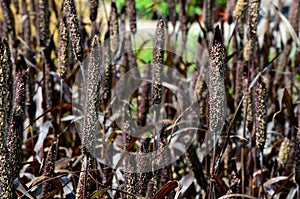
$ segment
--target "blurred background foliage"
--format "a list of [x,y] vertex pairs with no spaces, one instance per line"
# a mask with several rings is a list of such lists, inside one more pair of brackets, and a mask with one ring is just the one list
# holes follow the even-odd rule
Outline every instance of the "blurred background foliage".
[[[152,20],[157,19],[157,13],[159,13],[164,17],[168,17],[168,1],[166,0],[158,0],[154,1],[150,0],[143,0],[138,2],[136,5],[137,13],[141,19]],[[189,11],[188,13],[189,17],[193,17],[196,15],[200,15],[202,14],[203,0],[188,0],[186,4],[188,8],[187,10]],[[215,5],[219,8],[225,8],[226,6],[227,0],[217,0]],[[115,2],[117,3],[118,10],[121,10],[125,4],[125,0],[119,0]],[[177,15],[179,11],[179,4],[176,5],[176,9]]]

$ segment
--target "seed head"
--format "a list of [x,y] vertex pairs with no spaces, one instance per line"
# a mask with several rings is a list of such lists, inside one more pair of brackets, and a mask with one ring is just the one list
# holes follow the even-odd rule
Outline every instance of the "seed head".
[[66,20],[66,17],[62,17],[60,21],[59,29],[59,33],[58,52],[58,70],[57,72],[60,77],[64,78],[66,75],[68,68],[68,50],[69,38]]
[[258,81],[257,84],[256,92],[255,111],[256,131],[256,144],[262,152],[266,139],[266,130],[267,124],[266,126],[267,114],[267,90],[265,77],[261,76],[260,76]]
[[129,20],[130,29],[132,34],[136,34],[137,29],[136,18],[136,11],[135,0],[126,0],[126,4]]
[[152,100],[153,104],[160,104],[162,99],[162,67],[164,55],[165,35],[164,22],[162,18],[160,18],[157,24],[156,31],[154,47],[154,70],[152,78],[153,82],[152,87]]
[[26,88],[27,74],[24,72],[27,66],[23,57],[20,54],[17,63],[17,71],[16,78],[15,95],[13,105],[12,114],[10,117],[9,127],[7,139],[7,143],[8,151],[11,156],[10,162],[12,165],[12,181],[17,178],[20,171],[21,165],[21,153],[20,148],[22,148],[23,138],[23,131],[24,127],[23,125],[26,117],[25,110],[26,92]]
[[[27,44],[30,44],[31,42],[31,32],[30,21],[29,17],[26,17],[26,20],[25,18],[23,24],[22,29],[22,33],[24,40]],[[22,14],[24,15],[28,15],[29,13],[27,9],[27,5],[26,0],[22,0]]]
[[255,38],[256,40],[256,34],[258,21],[259,9],[260,4],[260,0],[250,0],[249,3],[249,13],[248,30],[248,34],[250,38],[254,41]]
[[222,129],[225,116],[225,97],[224,78],[225,68],[224,63],[225,51],[223,43],[222,36],[220,31],[219,26],[216,26],[215,32],[212,46],[210,50],[210,56],[209,79],[209,103],[210,107],[209,120],[209,127],[211,132],[217,132]]
[[[11,113],[13,94],[13,81],[12,72],[13,68],[11,60],[11,56],[9,47],[7,41],[0,38],[0,104],[1,110],[5,111],[5,118],[4,124],[8,124],[10,115]],[[7,129],[2,129],[5,130]],[[1,140],[1,135],[0,138]]]
[[111,10],[109,20],[109,25],[110,41],[111,51],[113,56],[116,55],[117,52],[119,48],[119,27],[118,16],[116,4],[117,3],[113,2],[111,4]]
[[14,37],[15,35],[15,31],[14,26],[15,28],[14,18],[13,14],[10,8],[10,1],[6,0],[0,0],[2,12],[3,17],[5,26],[6,34],[7,36],[11,31],[13,34]]
[[245,61],[249,61],[249,55],[250,49],[249,51],[250,45],[249,40],[247,39],[245,44],[243,52],[243,56]]
[[10,160],[11,156],[8,152],[6,142],[9,119],[12,103],[12,95],[13,91],[12,80],[13,80],[12,75],[12,66],[9,47],[8,48],[8,43],[0,38],[0,184],[1,182],[0,191],[0,198],[12,198],[11,182],[12,184],[12,172]]
[[278,158],[278,162],[281,164],[283,164],[287,163],[288,160],[290,155],[290,152],[293,146],[293,144],[288,138],[284,138],[283,142],[281,144],[279,151]]
[[93,153],[95,145],[95,138],[97,119],[97,115],[99,104],[99,83],[100,69],[99,62],[100,64],[99,53],[100,55],[99,48],[99,38],[95,35],[92,42],[92,49],[89,60],[87,72],[87,85],[84,103],[84,110],[85,108],[84,116],[82,141],[83,147],[83,153]]
[[42,47],[46,47],[47,45],[50,33],[49,26],[49,18],[48,1],[46,0],[38,0],[37,3],[38,10],[37,25],[38,29],[39,45]]
[[245,11],[247,6],[248,2],[247,0],[237,0],[237,2],[233,12],[234,16],[239,19],[240,17],[241,19],[241,17]]
[[73,51],[75,56],[76,60],[81,61],[82,61],[83,57],[83,53],[82,40],[80,32],[79,24],[76,11],[74,0],[64,0],[64,6],[65,12],[67,19],[67,24],[69,32],[71,42],[72,42]]

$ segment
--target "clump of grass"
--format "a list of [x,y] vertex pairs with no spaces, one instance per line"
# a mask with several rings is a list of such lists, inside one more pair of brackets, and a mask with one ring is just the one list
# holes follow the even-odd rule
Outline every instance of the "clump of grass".
[[[150,3],[146,6],[140,1],[129,0],[123,3],[112,1],[109,15],[100,8],[99,1],[91,0],[85,4],[79,1],[65,0],[61,2],[40,0],[1,0],[0,35],[6,39],[0,42],[0,198],[97,198],[137,198],[141,197],[160,198],[221,197],[266,198],[270,197],[295,198],[295,186],[300,185],[299,118],[295,111],[299,106],[299,74],[299,52],[294,51],[298,41],[294,33],[299,29],[299,1],[292,0],[287,21],[285,17],[285,2],[279,1],[278,7],[261,5],[259,0],[228,0],[226,8],[211,0],[200,2],[182,0]],[[113,150],[122,150],[137,154],[136,159],[117,163],[125,168],[111,169],[93,156],[98,149],[103,151],[113,145]],[[123,83],[140,84],[142,78],[147,80],[129,96],[122,110],[113,110],[116,97],[115,86],[128,71],[134,71],[131,75],[132,81]],[[175,146],[171,155],[179,150],[187,153],[165,167],[157,170],[153,162],[142,159],[145,153],[164,153],[164,147]],[[138,18],[146,18],[150,16],[158,21],[153,49],[147,49],[149,40],[144,40],[148,34],[140,35],[137,31]],[[195,101],[191,106],[199,111],[198,125],[184,129],[185,121],[182,116],[187,110],[181,110],[181,103],[194,97]],[[186,143],[186,137],[178,139],[181,131],[197,130],[197,138],[186,150],[178,141]],[[86,65],[86,84],[83,88],[75,85],[78,67]],[[78,117],[71,112],[78,108],[73,106],[74,101],[78,101],[83,105],[84,113]],[[190,35],[197,37],[201,48],[190,49]],[[193,54],[193,50],[202,51],[210,58],[209,63]],[[168,19],[157,19],[158,10],[168,11]],[[80,139],[73,124],[81,118],[83,123],[80,127]],[[138,129],[147,129],[142,138],[131,136]],[[149,173],[129,173],[135,169],[142,170],[149,167]],[[170,159],[156,156],[156,162],[167,163]],[[295,182],[289,176],[293,174],[291,161],[294,157]],[[208,134],[208,147],[203,143],[204,134]],[[145,56],[144,50],[153,53],[153,59]],[[177,70],[181,77],[171,71],[162,64]],[[174,184],[183,184],[182,189],[178,188],[175,195]],[[131,33],[127,33],[126,9]],[[126,128],[118,127],[117,118],[122,121]],[[168,28],[169,23],[175,27],[178,19],[180,28]],[[229,25],[229,31],[222,32],[218,25],[225,28]],[[152,62],[154,67],[147,65],[145,69],[139,67]],[[99,42],[103,36],[111,42]],[[195,27],[200,25],[200,32],[193,32]],[[282,32],[288,30],[287,35],[287,43]],[[257,30],[260,25],[264,25],[262,33]],[[214,154],[204,150],[214,148]],[[170,84],[169,77],[177,83]],[[271,133],[266,135],[267,126]],[[71,88],[80,91],[72,93]],[[118,155],[110,157],[115,161]],[[276,23],[272,27],[273,17]],[[204,12],[196,14],[200,9]],[[199,107],[194,106],[198,101]]]

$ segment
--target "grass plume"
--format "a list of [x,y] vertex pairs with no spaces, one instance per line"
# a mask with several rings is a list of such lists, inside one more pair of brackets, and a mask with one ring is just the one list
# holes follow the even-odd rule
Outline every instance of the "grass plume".
[[136,4],[135,0],[127,0],[126,3],[127,10],[129,21],[130,30],[133,35],[136,34],[137,28],[136,17],[137,19],[136,12],[136,7],[135,3]]
[[64,0],[63,6],[65,13],[67,17],[67,24],[69,32],[70,38],[72,45],[74,54],[77,61],[82,61],[83,57],[83,53],[82,40],[80,32],[79,24],[77,14],[74,0]]
[[37,20],[38,33],[39,41],[39,45],[42,47],[47,47],[50,34],[49,26],[50,24],[49,8],[48,1],[46,0],[38,0],[37,2],[37,6],[38,16],[36,20]]
[[67,26],[66,17],[62,17],[60,21],[59,28],[59,37],[58,48],[59,46],[58,53],[58,66],[57,73],[58,73],[60,77],[64,78],[66,75],[68,71],[69,55],[68,57],[69,36]]
[[157,24],[156,29],[156,33],[154,47],[154,69],[152,79],[153,83],[152,88],[152,100],[153,104],[160,104],[162,99],[162,67],[164,55],[164,49],[165,35],[164,22],[162,18],[160,18]]
[[267,121],[267,89],[265,81],[265,77],[261,76],[260,75],[257,85],[256,91],[255,110],[256,133],[256,144],[262,152],[266,141],[266,133],[267,125],[266,127]]

